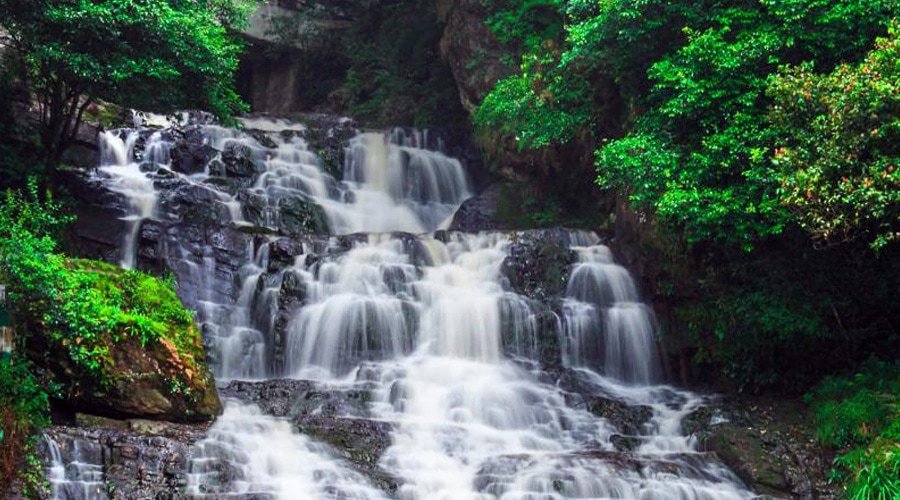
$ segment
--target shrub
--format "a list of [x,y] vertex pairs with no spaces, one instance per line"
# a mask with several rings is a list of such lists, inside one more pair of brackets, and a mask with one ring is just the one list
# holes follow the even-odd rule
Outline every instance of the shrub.
[[820,441],[839,450],[832,478],[844,486],[849,498],[856,500],[888,500],[900,497],[900,363],[871,360],[863,365],[857,374],[847,377],[827,377],[806,399],[812,404]]
[[34,375],[30,364],[21,359],[0,355],[0,491],[7,491],[12,481],[17,477],[27,455],[24,451],[30,449],[36,432],[49,424],[49,403],[47,393]]

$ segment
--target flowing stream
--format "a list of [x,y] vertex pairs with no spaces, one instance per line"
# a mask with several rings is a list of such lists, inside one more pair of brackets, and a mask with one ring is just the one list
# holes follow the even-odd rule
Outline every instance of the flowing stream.
[[[573,256],[563,294],[543,301],[514,292],[504,263],[521,242],[544,238],[527,231],[466,233],[447,231],[456,209],[474,192],[465,167],[445,153],[441,140],[421,131],[358,132],[346,145],[342,173],[332,175],[305,138],[305,126],[279,119],[246,119],[244,131],[203,124],[198,129],[213,153],[206,164],[192,172],[173,172],[171,151],[176,141],[166,129],[138,128],[104,133],[100,177],[107,188],[123,197],[127,228],[121,247],[121,263],[132,268],[139,261],[142,220],[181,222],[166,194],[174,190],[200,190],[222,225],[237,235],[226,258],[221,246],[192,243],[175,231],[165,242],[165,263],[178,277],[182,297],[197,310],[215,375],[221,384],[231,380],[303,379],[336,390],[361,390],[370,395],[361,414],[337,416],[363,418],[387,427],[387,441],[376,465],[395,480],[396,489],[383,488],[334,448],[298,431],[288,419],[270,416],[251,404],[228,399],[224,413],[192,451],[186,492],[190,497],[299,498],[503,499],[508,500],[580,498],[707,499],[754,497],[714,456],[697,451],[692,438],[682,434],[681,420],[704,402],[700,396],[666,385],[651,308],[641,302],[634,281],[595,234],[583,231],[555,230]],[[282,237],[255,228],[285,229],[299,206],[321,208],[330,234]],[[588,411],[591,397],[646,411],[647,418],[631,427]],[[50,475],[56,498],[95,498],[72,493],[72,482],[83,476],[86,488],[98,480],[92,469],[70,478],[60,462]],[[253,172],[243,181],[223,187],[223,161],[240,150]],[[547,363],[539,353],[558,345],[558,363]]]

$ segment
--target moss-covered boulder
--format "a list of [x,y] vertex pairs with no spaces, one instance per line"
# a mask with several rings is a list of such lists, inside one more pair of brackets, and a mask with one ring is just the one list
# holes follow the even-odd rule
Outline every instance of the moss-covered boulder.
[[2,268],[10,285],[10,297],[17,328],[23,335],[27,354],[36,365],[48,372],[59,386],[56,402],[63,408],[114,417],[133,417],[179,421],[202,421],[211,419],[220,412],[220,404],[212,376],[207,367],[200,333],[194,323],[192,313],[185,308],[174,292],[174,283],[135,270],[125,270],[103,262],[71,259],[54,252],[52,241],[22,232],[19,238],[6,242]]

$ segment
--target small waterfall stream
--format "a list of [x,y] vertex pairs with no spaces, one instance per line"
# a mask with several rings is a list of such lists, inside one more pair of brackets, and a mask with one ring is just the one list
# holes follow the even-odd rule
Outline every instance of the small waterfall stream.
[[[331,176],[304,136],[305,126],[282,120],[247,118],[244,131],[203,124],[197,128],[212,153],[200,170],[179,173],[172,158],[173,136],[167,129],[134,129],[103,134],[102,183],[127,201],[129,229],[122,246],[122,265],[137,264],[143,219],[163,224],[159,252],[179,279],[181,296],[197,311],[213,369],[219,380],[303,379],[332,388],[352,388],[369,394],[363,418],[386,425],[390,432],[378,466],[396,480],[396,491],[385,491],[330,446],[299,432],[287,419],[267,415],[252,404],[229,400],[222,415],[193,450],[186,494],[195,497],[470,499],[528,500],[573,498],[734,499],[754,497],[714,456],[696,451],[694,441],[681,433],[681,419],[704,403],[700,396],[665,385],[652,310],[640,301],[634,280],[593,233],[560,230],[574,257],[563,296],[547,303],[515,292],[504,274],[504,263],[526,232],[445,232],[456,210],[473,193],[464,165],[443,153],[439,139],[421,131],[358,132],[346,146],[342,178]],[[647,409],[648,417],[633,430],[590,412],[582,402],[587,397],[604,398]],[[216,215],[215,231],[189,221],[171,193],[197,189]],[[297,213],[309,214],[317,206],[323,211],[330,234],[282,236]],[[536,354],[549,344],[559,345],[559,364],[544,367]],[[55,467],[50,482],[68,485]],[[56,498],[77,498],[55,487]],[[213,243],[196,243],[205,230]]]

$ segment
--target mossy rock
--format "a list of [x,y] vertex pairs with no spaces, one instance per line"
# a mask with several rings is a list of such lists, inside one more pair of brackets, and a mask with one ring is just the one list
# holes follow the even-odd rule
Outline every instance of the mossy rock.
[[192,313],[185,308],[175,293],[173,283],[138,271],[125,270],[103,262],[83,260],[66,260],[64,269],[55,269],[60,279],[57,300],[33,305],[21,315],[28,321],[28,352],[35,363],[48,370],[61,385],[61,405],[74,410],[118,418],[141,418],[191,422],[210,420],[220,413],[221,407],[212,376],[207,366],[200,333],[194,323]]
[[571,266],[577,259],[575,252],[571,250],[559,231],[547,230],[540,230],[516,235],[509,247],[509,255],[502,263],[501,272],[508,282],[513,291],[530,298],[542,301],[560,295],[565,291]]
[[716,427],[706,441],[704,446],[714,453],[746,483],[759,493],[781,498],[790,496],[792,488],[790,483],[785,476],[788,465],[783,459],[770,452],[757,434],[748,428],[743,428],[737,425],[725,424]]

